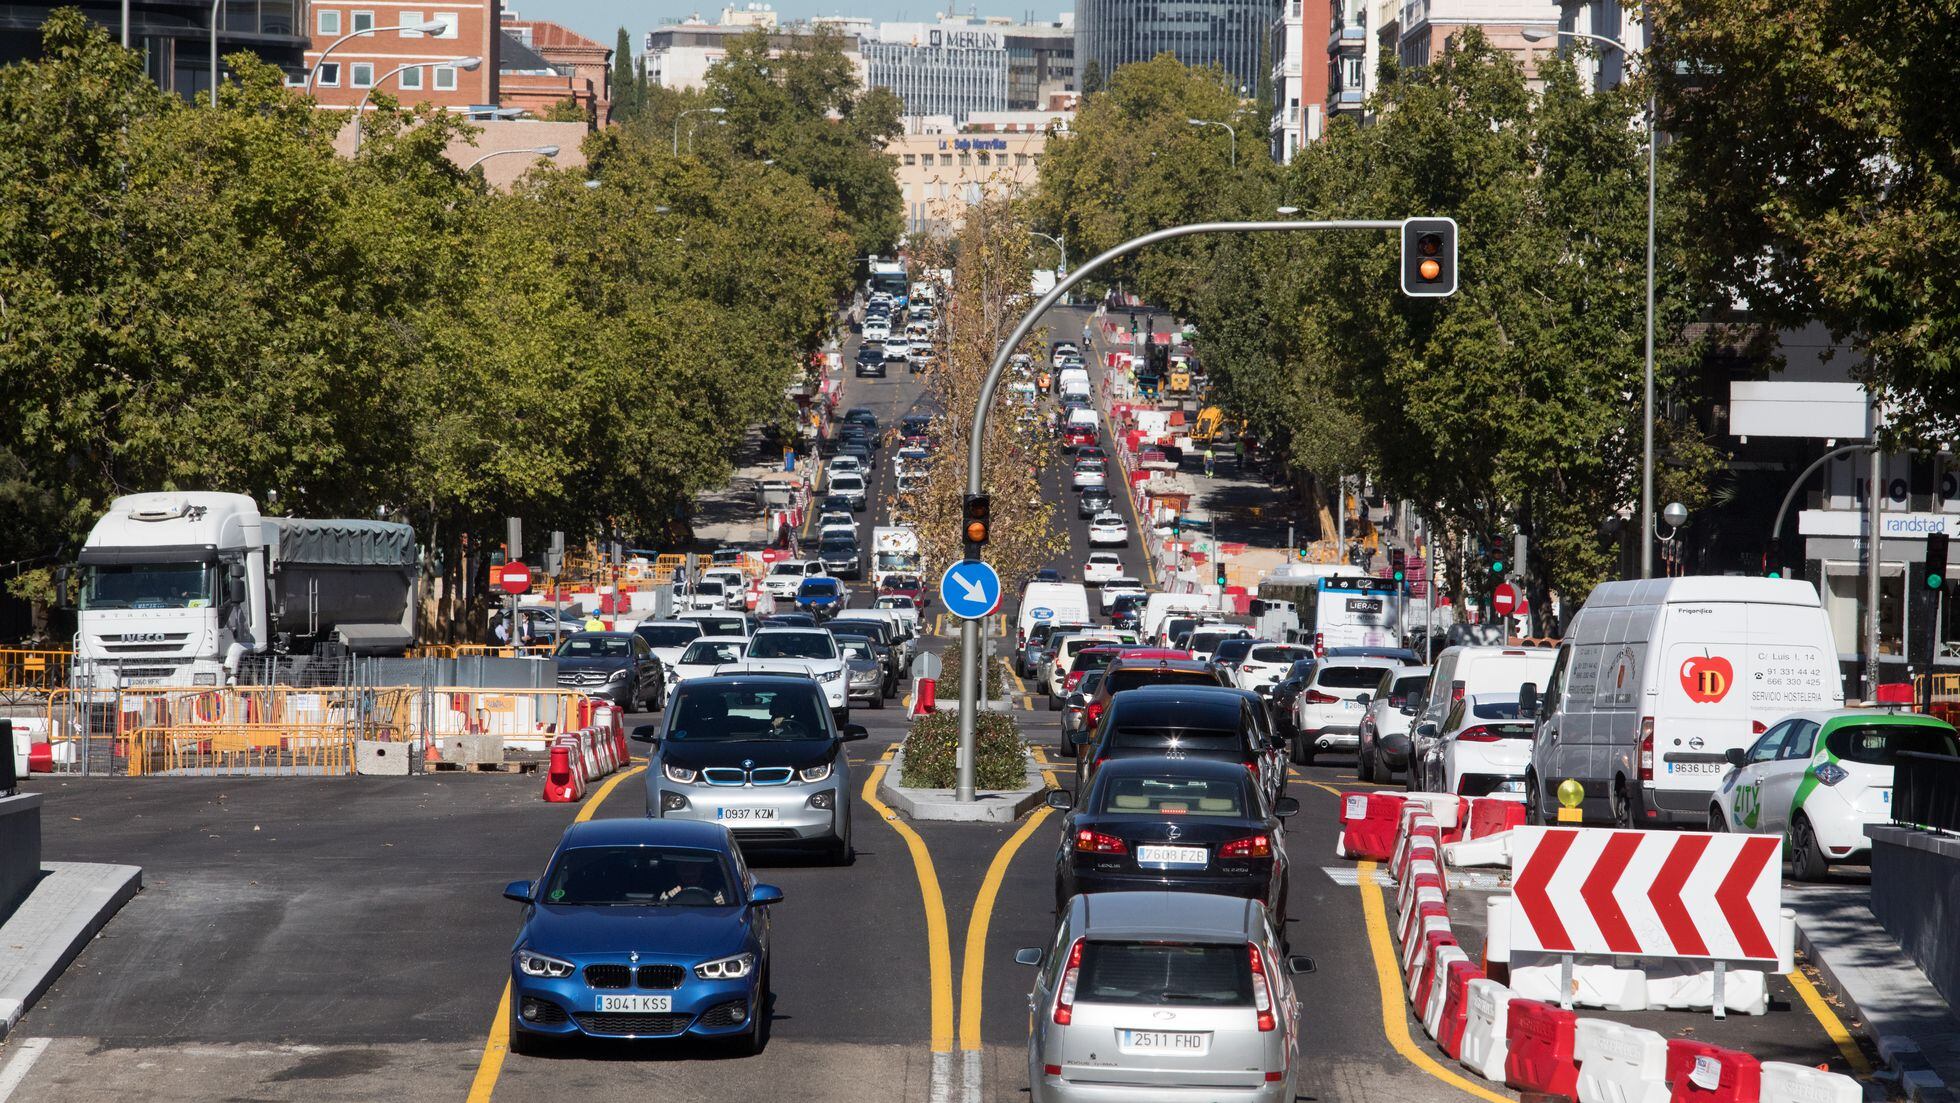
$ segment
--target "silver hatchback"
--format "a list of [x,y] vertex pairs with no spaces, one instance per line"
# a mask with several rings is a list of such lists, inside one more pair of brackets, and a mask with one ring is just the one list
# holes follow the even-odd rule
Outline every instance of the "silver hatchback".
[[1256,901],[1198,893],[1149,891],[1082,894],[1072,898],[1051,947],[1021,949],[1016,961],[1040,967],[1029,1001],[1032,1023],[1029,1045],[1031,1103],[1192,1103],[1193,1099],[1284,1103],[1293,1099],[1300,1079],[1299,1007],[1291,977],[1313,970],[1311,958],[1284,955],[1265,908]]

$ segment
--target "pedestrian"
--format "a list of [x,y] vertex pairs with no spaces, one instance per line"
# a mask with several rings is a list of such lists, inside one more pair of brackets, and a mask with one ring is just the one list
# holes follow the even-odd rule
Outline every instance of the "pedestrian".
[[1204,467],[1204,471],[1207,478],[1214,477],[1215,461],[1215,453],[1211,446],[1208,445],[1203,455]]
[[491,641],[494,645],[501,646],[507,645],[509,641],[508,634],[508,625],[505,619],[500,616],[493,620],[491,628]]
[[604,623],[594,610],[588,613],[582,624],[582,629],[586,631],[602,631],[606,629]]

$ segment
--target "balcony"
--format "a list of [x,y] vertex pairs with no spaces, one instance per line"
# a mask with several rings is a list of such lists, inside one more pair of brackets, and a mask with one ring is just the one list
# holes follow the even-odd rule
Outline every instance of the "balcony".
[[1366,32],[1364,23],[1358,20],[1336,24],[1331,30],[1327,46],[1329,54],[1350,53],[1358,54],[1364,51],[1366,46]]
[[1359,112],[1363,106],[1365,98],[1363,91],[1357,88],[1330,89],[1327,107],[1328,112]]

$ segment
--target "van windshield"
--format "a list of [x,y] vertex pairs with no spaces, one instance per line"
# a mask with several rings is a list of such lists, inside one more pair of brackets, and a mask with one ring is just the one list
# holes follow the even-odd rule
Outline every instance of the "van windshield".
[[1091,1003],[1190,1006],[1248,1006],[1253,1002],[1249,956],[1243,943],[1195,944],[1092,941],[1084,944],[1076,1000]]

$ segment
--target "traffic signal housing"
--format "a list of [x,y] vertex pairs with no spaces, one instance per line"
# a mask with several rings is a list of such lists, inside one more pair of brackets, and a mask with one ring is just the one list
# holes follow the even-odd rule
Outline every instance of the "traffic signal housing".
[[1929,533],[1926,542],[1924,571],[1921,580],[1923,587],[1928,590],[1939,591],[1944,589],[1946,578],[1949,538],[1948,534],[1944,532]]
[[1411,218],[1404,221],[1401,232],[1401,291],[1412,297],[1447,297],[1457,290],[1457,226],[1451,218]]
[[983,494],[967,494],[963,501],[963,517],[962,534],[966,559],[973,560],[980,558],[980,550],[988,541],[991,525],[990,496]]
[[1942,531],[1927,535],[1924,561],[1912,565],[1908,573],[1910,582],[1906,614],[1907,660],[1911,666],[1929,671],[1936,656],[1936,637],[1941,601],[1945,589],[1949,536]]
[[1399,587],[1407,582],[1406,564],[1406,550],[1399,548],[1390,548],[1389,557],[1392,579]]

